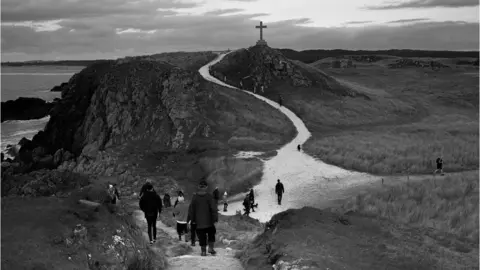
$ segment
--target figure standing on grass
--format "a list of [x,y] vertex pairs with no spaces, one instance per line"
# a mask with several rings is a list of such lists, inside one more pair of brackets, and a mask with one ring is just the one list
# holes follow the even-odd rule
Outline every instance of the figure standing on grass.
[[283,99],[282,95],[279,95],[279,104],[281,108],[283,104]]
[[441,156],[436,159],[436,164],[437,168],[434,172],[434,176],[439,170],[442,176],[444,175],[443,168],[443,160],[442,156]]
[[173,215],[176,221],[177,225],[176,229],[179,237],[179,241],[182,241],[181,237],[185,234],[185,242],[188,242],[187,238],[188,228],[188,217],[189,207],[186,203],[185,205],[184,197],[178,197],[176,205],[173,210]]
[[213,197],[211,194],[207,193],[208,183],[203,179],[198,186],[198,191],[192,199],[191,205],[189,211],[189,217],[191,218],[191,222],[196,224],[196,233],[198,237],[200,243],[201,251],[201,256],[206,256],[207,248],[207,242],[208,244],[208,252],[213,255],[217,254],[214,249],[216,229],[214,224],[218,222],[218,210]]
[[284,191],[284,187],[282,183],[280,182],[280,178],[279,180],[278,178],[277,183],[275,187],[275,193],[276,191],[278,201],[278,205],[281,205],[282,198]]
[[150,244],[156,243],[156,232],[157,234],[156,225],[156,221],[162,210],[162,201],[160,197],[154,190],[152,184],[148,183],[145,188],[145,191],[140,200],[139,205],[140,209],[144,212],[147,223],[147,230],[149,238]]
[[301,151],[301,145],[300,144],[298,145],[297,146],[298,151]]

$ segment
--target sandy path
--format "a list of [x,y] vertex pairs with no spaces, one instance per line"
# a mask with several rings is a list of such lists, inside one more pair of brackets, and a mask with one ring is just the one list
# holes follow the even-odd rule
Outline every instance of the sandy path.
[[[167,226],[160,221],[157,221],[157,237],[161,233],[166,234],[166,237],[170,239],[169,243],[162,243],[158,242],[151,248],[154,250],[158,249],[158,245],[167,246],[168,264],[169,264],[168,269],[171,270],[193,269],[216,270],[242,270],[244,269],[239,261],[234,257],[236,251],[228,248],[214,248],[218,253],[214,256],[209,255],[205,257],[200,257],[200,248],[197,241],[197,246],[192,248],[191,254],[179,256],[174,256],[170,250],[175,248],[182,249],[188,248],[189,244],[177,240],[178,236],[175,229]],[[146,228],[147,224],[142,211],[136,210],[134,213],[134,217],[137,224],[142,229],[144,237],[148,240],[148,236]]]
[[[259,208],[249,216],[264,222],[268,221],[274,214],[292,208],[300,208],[307,206],[322,208],[341,198],[349,196],[348,189],[374,182],[380,178],[367,174],[350,171],[319,161],[308,155],[297,150],[297,145],[305,143],[311,135],[303,121],[288,109],[262,96],[228,85],[209,74],[209,67],[222,60],[228,54],[223,54],[199,70],[200,74],[206,79],[217,84],[242,91],[266,102],[286,115],[296,127],[298,134],[292,141],[281,148],[276,156],[264,162],[264,168],[262,180],[254,189]],[[234,215],[237,210],[244,209],[239,200],[245,195],[240,194],[230,198],[229,212],[220,212],[226,215]],[[281,205],[278,206],[274,189],[277,179],[281,180],[285,187],[285,192]],[[238,157],[257,155],[259,154],[239,153]]]

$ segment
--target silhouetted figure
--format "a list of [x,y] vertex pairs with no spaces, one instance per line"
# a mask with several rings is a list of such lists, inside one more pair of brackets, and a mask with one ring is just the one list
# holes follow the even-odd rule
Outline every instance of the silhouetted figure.
[[218,203],[220,198],[218,187],[218,185],[213,192],[213,197],[215,201],[216,206],[218,207]]
[[227,212],[228,203],[227,198],[228,196],[226,190],[223,195],[223,207],[224,205],[223,210],[225,212]]
[[280,107],[283,106],[283,99],[282,95],[279,95],[279,103]]
[[444,175],[443,168],[443,161],[442,156],[441,156],[436,159],[436,164],[437,168],[434,172],[435,175],[438,171],[440,171],[441,175]]
[[301,147],[300,144],[298,145],[297,146],[298,151],[301,151]]
[[245,211],[244,215],[249,216],[250,212],[250,206],[251,208],[250,200],[248,194],[247,194],[243,202],[244,210]]
[[278,204],[281,205],[282,198],[284,191],[284,187],[282,183],[281,183],[279,179],[278,178],[277,183],[275,187],[275,191],[277,195],[278,200]]
[[[156,221],[159,214],[161,214],[162,208],[162,201],[160,197],[154,190],[152,184],[148,183],[145,188],[145,192],[142,196],[139,202],[140,209],[144,212],[147,223],[147,227],[150,244],[153,244],[156,240]],[[153,231],[153,236],[152,234]]]
[[164,207],[166,208],[171,207],[171,198],[169,194],[167,192],[164,196],[163,201]]
[[254,212],[256,211],[254,209],[255,205],[255,200],[254,193],[253,189],[251,189],[249,194],[248,195],[250,206],[250,207],[253,213]]

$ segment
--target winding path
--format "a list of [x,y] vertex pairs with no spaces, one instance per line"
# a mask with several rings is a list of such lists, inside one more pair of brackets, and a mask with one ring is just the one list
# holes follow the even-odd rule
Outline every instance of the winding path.
[[[320,161],[296,149],[298,144],[302,145],[310,138],[311,134],[301,119],[288,109],[262,96],[229,85],[210,75],[209,68],[223,59],[228,53],[219,56],[214,60],[203,67],[198,71],[207,80],[220,85],[241,91],[262,100],[283,113],[291,120],[298,132],[297,136],[290,142],[277,151],[276,156],[264,162],[263,176],[260,183],[254,187],[256,201],[260,207],[249,216],[264,222],[268,221],[275,214],[291,208],[300,208],[307,206],[322,208],[337,200],[347,197],[349,189],[377,181],[380,178],[369,174],[349,171]],[[242,200],[245,194],[240,194],[230,198],[229,212],[220,212],[225,215],[234,215],[237,210],[243,209]],[[277,204],[274,188],[278,178],[286,187],[281,206]],[[261,154],[257,152],[239,152],[236,157],[241,158],[251,157]]]

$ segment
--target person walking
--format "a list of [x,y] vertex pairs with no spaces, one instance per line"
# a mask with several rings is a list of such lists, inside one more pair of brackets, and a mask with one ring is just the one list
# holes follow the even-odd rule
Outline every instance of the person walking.
[[278,205],[281,205],[282,197],[284,192],[284,188],[283,183],[280,182],[280,178],[279,180],[278,178],[277,183],[275,187],[275,193],[276,191],[278,201]]
[[179,200],[184,200],[184,193],[180,190],[177,192],[178,196],[175,202],[174,207],[176,207],[177,203],[178,205]]
[[107,190],[109,199],[111,204],[114,205],[116,204],[119,199],[120,196],[118,190],[114,184],[109,184]]
[[139,198],[141,198],[145,192],[147,187],[149,184],[152,185],[152,179],[148,178],[146,179],[146,183],[142,186],[139,194]]
[[218,222],[218,211],[213,196],[207,192],[208,185],[206,181],[202,180],[199,184],[197,193],[192,199],[189,215],[191,219],[191,222],[196,224],[196,233],[198,237],[200,243],[201,251],[201,256],[206,256],[207,248],[207,242],[208,244],[208,252],[213,255],[217,254],[214,249],[216,229],[214,224]]
[[442,156],[441,156],[436,159],[436,168],[437,168],[434,172],[434,176],[439,170],[442,176],[444,175],[443,168],[443,160]]
[[156,225],[156,221],[159,215],[162,211],[162,201],[160,197],[154,190],[152,184],[148,183],[145,188],[145,191],[140,200],[139,205],[140,208],[144,213],[147,223],[147,230],[149,238],[150,244],[156,243],[156,232],[157,234]]
[[167,208],[171,207],[171,198],[169,194],[167,193],[166,192],[163,198],[163,203],[165,208]]
[[244,215],[249,216],[250,212],[251,205],[250,202],[249,194],[247,194],[244,199],[243,204],[245,213],[244,214]]
[[[190,215],[192,212],[192,204],[190,204],[188,208],[187,222],[187,226],[190,225],[190,231],[191,235],[190,238],[191,242],[191,246],[195,246],[196,238],[196,223],[191,220],[191,216]],[[197,193],[194,193],[194,197],[196,194]]]
[[223,211],[226,212],[227,212],[228,204],[228,199],[227,201],[228,195],[226,190],[223,195],[223,207],[224,205]]
[[255,198],[253,188],[252,188],[249,193],[248,196],[249,201],[251,210],[253,211],[251,212],[255,212],[254,208],[255,206]]
[[179,237],[179,241],[183,240],[182,239],[182,235],[185,235],[185,242],[188,242],[187,238],[188,228],[188,218],[189,206],[185,203],[184,198],[184,197],[180,197],[177,199],[177,203],[173,210],[173,215],[175,218],[177,225],[177,232]]
[[215,204],[218,208],[218,204],[220,197],[218,187],[218,185],[213,192],[213,197],[215,201]]

